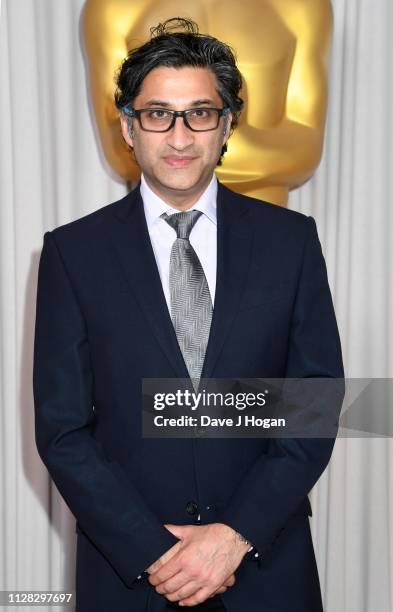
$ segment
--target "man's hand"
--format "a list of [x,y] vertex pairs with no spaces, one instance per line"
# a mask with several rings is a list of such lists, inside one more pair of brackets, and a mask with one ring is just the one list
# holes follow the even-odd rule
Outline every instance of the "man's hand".
[[[168,560],[176,554],[181,546],[183,542],[178,542],[161,556],[158,560],[147,569],[148,573],[158,572],[158,569],[162,567]],[[214,597],[214,595],[222,593],[226,591],[228,587],[235,585],[235,575],[231,574],[223,584],[223,585],[210,595],[209,598]]]
[[157,592],[163,594],[169,601],[178,601],[183,605],[193,606],[202,602],[219,592],[224,592],[228,586],[232,586],[235,581],[234,573],[250,546],[241,541],[235,531],[230,527],[220,522],[207,525],[164,525],[168,530],[181,540],[146,570],[150,573],[149,582],[155,587]]

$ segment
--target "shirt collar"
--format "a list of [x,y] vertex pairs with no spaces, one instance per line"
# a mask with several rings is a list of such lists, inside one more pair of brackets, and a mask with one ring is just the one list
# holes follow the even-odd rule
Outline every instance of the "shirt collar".
[[[143,202],[147,225],[149,229],[165,211],[168,215],[179,212],[179,210],[171,206],[162,200],[159,196],[154,193],[148,185],[142,172],[141,178],[140,191]],[[216,226],[217,222],[217,178],[214,172],[213,173],[211,181],[195,204],[188,210],[198,210],[205,214]]]

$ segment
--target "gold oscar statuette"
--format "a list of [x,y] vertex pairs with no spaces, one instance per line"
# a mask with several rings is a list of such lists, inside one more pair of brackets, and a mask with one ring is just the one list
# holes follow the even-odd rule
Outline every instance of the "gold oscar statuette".
[[172,17],[189,17],[198,24],[200,32],[209,34],[229,44],[235,52],[244,83],[241,95],[245,103],[238,126],[228,141],[228,149],[221,166],[216,169],[218,178],[234,191],[285,206],[287,202],[289,190],[302,184],[311,177],[320,160],[322,153],[327,99],[327,72],[332,30],[332,7],[329,0],[189,0],[86,0],[83,17],[83,30],[89,69],[92,100],[98,129],[106,160],[115,173],[127,181],[138,181],[140,173],[121,135],[118,111],[112,99],[115,87],[114,76],[129,49],[136,47],[150,39],[150,28]]

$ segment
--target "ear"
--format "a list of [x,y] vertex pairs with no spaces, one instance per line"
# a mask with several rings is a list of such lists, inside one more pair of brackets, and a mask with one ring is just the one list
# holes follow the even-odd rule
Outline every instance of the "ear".
[[129,126],[129,122],[130,120],[123,114],[125,113],[121,113],[120,116],[121,129],[123,137],[126,143],[131,147],[133,147],[133,139],[130,134]]

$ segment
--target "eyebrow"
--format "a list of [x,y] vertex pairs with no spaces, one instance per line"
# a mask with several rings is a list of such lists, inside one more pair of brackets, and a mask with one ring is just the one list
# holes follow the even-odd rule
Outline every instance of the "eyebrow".
[[[164,100],[150,99],[152,100],[148,100],[145,104],[145,107],[152,106],[158,106],[166,108],[174,106],[173,105],[173,104],[163,101]],[[196,107],[202,105],[213,105],[213,101],[211,99],[205,98],[201,99],[195,100],[189,103],[190,104],[186,107]]]

